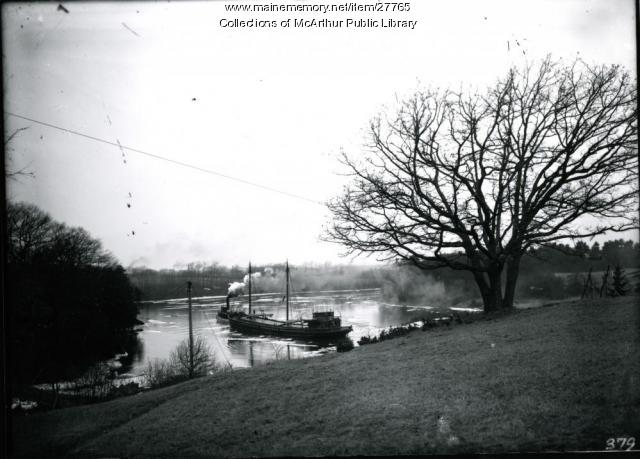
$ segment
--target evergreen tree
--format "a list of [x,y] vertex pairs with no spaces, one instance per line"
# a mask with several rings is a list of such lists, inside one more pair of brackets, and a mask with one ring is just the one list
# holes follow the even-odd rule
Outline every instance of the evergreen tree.
[[627,294],[629,290],[628,284],[624,270],[623,270],[618,263],[614,269],[612,286],[611,290],[612,296],[623,296]]

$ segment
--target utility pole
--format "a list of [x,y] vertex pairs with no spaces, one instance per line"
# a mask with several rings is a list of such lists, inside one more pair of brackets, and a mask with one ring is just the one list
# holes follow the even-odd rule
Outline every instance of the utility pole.
[[248,297],[249,303],[249,315],[251,315],[252,311],[252,275],[251,262],[249,262],[249,269],[248,273],[249,273],[248,283],[249,299]]
[[289,321],[289,274],[289,270],[288,259],[286,262],[286,321]]
[[193,378],[194,365],[193,360],[193,339],[192,316],[192,281],[187,281],[188,301],[189,337],[189,379]]

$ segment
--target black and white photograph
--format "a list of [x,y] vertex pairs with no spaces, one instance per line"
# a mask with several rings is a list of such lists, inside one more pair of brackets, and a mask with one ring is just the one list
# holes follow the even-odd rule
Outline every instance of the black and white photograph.
[[3,287],[4,454],[13,457],[229,458],[475,455],[623,452],[640,451],[640,208],[637,74],[638,0],[413,0],[406,2],[323,0],[214,0],[210,1],[9,2],[1,4],[4,154]]

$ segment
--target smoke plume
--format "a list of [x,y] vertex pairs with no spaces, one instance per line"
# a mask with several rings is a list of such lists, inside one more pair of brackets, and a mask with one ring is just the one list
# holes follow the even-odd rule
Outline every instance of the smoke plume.
[[244,294],[245,284],[246,283],[240,282],[234,282],[229,284],[228,295],[230,297],[235,297]]

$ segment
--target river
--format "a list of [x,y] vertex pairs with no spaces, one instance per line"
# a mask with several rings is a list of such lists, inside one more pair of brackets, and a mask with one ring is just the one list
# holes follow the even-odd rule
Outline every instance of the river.
[[[217,313],[226,300],[224,296],[192,298],[192,319],[194,336],[201,336],[206,340],[218,364],[235,368],[249,367],[280,359],[294,359],[311,357],[336,351],[336,343],[326,343],[264,335],[249,335],[230,329],[228,322],[217,318]],[[433,308],[437,305],[419,305],[411,306],[388,303],[381,300],[379,288],[362,290],[330,291],[300,294],[291,299],[290,318],[310,317],[314,307],[330,307],[341,317],[343,325],[351,325],[354,329],[348,336],[356,347],[361,336],[377,334],[383,328],[419,320],[422,312]],[[179,343],[188,337],[188,303],[186,298],[148,302],[142,303],[138,317],[144,323],[139,329],[136,349],[121,361],[123,365],[119,372],[121,378],[140,376],[144,371],[148,361],[156,359],[167,359]],[[253,311],[271,313],[275,319],[284,319],[286,313],[281,294],[257,294],[252,297]],[[232,299],[232,306],[247,308],[247,296]]]

